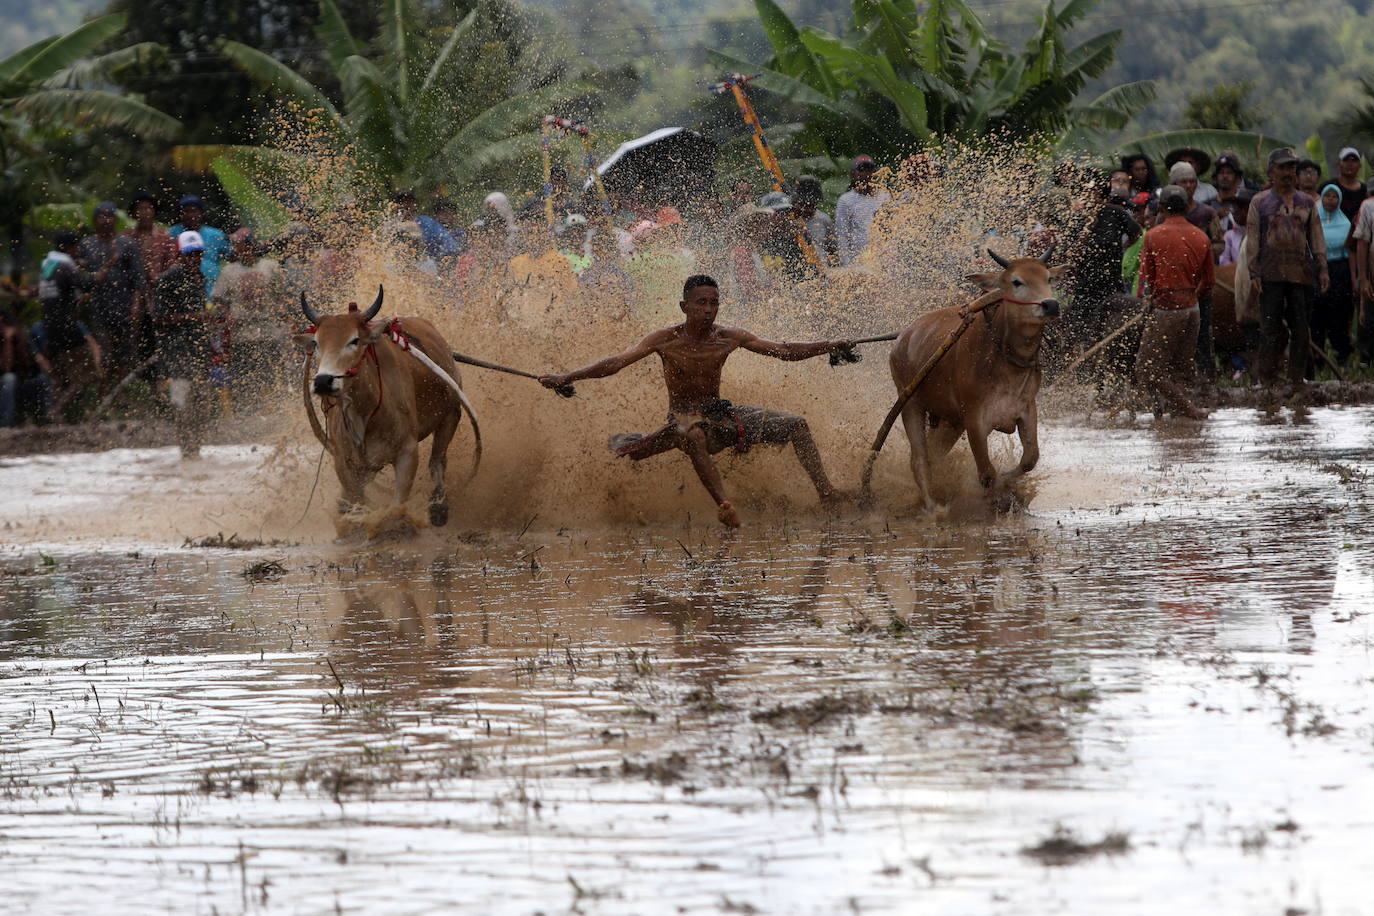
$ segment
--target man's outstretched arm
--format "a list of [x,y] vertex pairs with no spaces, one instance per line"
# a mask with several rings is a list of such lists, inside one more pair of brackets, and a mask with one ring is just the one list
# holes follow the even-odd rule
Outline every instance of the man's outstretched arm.
[[665,332],[659,331],[651,334],[639,343],[622,353],[603,359],[563,375],[553,374],[540,376],[539,381],[546,388],[553,389],[582,379],[603,378],[613,375],[636,362],[654,353],[661,341]]
[[798,343],[775,342],[763,339],[747,331],[735,331],[739,336],[739,347],[753,352],[787,361],[798,361],[833,352],[852,349],[854,345],[852,341],[845,339]]

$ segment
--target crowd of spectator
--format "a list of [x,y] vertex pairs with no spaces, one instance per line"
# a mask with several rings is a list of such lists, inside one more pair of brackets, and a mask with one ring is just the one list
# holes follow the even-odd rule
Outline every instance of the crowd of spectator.
[[[1224,371],[1259,384],[1300,384],[1323,367],[1319,354],[1337,364],[1374,361],[1374,270],[1369,269],[1374,203],[1360,179],[1363,155],[1352,146],[1339,151],[1337,174],[1324,181],[1319,164],[1279,149],[1267,158],[1263,178],[1229,150],[1212,159],[1199,149],[1175,149],[1162,162],[1164,181],[1148,156],[1126,156],[1109,175],[1070,167],[1055,174],[1062,198],[1051,195],[1026,246],[1057,244],[1071,263],[1071,343],[1084,352],[1109,333],[1123,298],[1140,297],[1150,304],[1136,363],[1137,381],[1180,412],[1199,415],[1190,398]],[[77,418],[133,380],[175,417],[184,455],[196,455],[208,420],[218,411],[250,408],[289,377],[295,298],[346,268],[347,254],[329,249],[308,213],[265,244],[244,227],[229,233],[209,222],[203,200],[187,194],[166,214],[155,195],[139,190],[127,206],[128,229],[117,231],[122,214],[112,201],[94,206],[87,233],[59,232],[29,286],[6,279],[0,287],[0,425]],[[486,195],[476,220],[462,220],[454,201],[436,196],[424,210],[414,190],[396,191],[379,234],[391,259],[385,269],[436,283],[458,301],[480,295],[499,302],[510,320],[537,324],[571,296],[594,296],[602,307],[652,320],[673,318],[681,277],[706,271],[721,278],[722,292],[738,304],[761,303],[788,284],[859,264],[878,213],[902,203],[937,168],[929,157],[913,156],[897,168],[897,196],[876,178],[879,164],[862,154],[852,161],[849,186],[829,210],[822,181],[805,175],[782,192],[739,180],[724,199],[697,202],[687,216],[675,206],[574,192],[564,171],[554,168],[548,190],[515,204],[502,191]],[[1217,283],[1232,289],[1222,315],[1212,311]]]

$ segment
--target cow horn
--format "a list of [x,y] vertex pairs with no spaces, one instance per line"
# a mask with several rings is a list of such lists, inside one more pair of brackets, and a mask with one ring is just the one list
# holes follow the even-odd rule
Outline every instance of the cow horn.
[[1040,261],[1044,264],[1048,264],[1054,250],[1054,246],[1052,243],[1040,257]]
[[1005,269],[1010,267],[1010,264],[1008,260],[1000,256],[990,248],[987,251],[988,255],[1000,266]]
[[319,313],[314,310],[308,304],[305,292],[301,291],[300,302],[302,312],[312,325],[318,326],[320,319]]
[[362,317],[364,322],[368,322],[377,316],[382,306],[384,294],[383,288],[380,284],[377,297]]

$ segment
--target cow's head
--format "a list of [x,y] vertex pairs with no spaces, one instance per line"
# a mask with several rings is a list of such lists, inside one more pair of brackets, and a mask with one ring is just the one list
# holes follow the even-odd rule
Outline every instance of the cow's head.
[[368,345],[375,342],[386,330],[382,324],[372,328],[369,323],[380,311],[383,301],[383,289],[379,286],[377,297],[368,309],[360,310],[353,304],[347,313],[323,316],[309,305],[305,293],[301,293],[301,310],[315,329],[312,336],[318,359],[318,369],[313,381],[313,392],[320,396],[337,396],[342,391],[344,380],[357,374],[360,361],[364,358]]
[[1003,305],[1016,320],[1043,324],[1058,317],[1061,310],[1060,303],[1053,295],[1051,285],[1066,269],[1065,265],[1052,268],[1047,266],[1053,248],[1039,258],[1029,257],[1006,259],[989,249],[988,253],[995,262],[1003,268],[1000,272],[968,275],[966,279],[971,283],[989,292],[1001,291]]

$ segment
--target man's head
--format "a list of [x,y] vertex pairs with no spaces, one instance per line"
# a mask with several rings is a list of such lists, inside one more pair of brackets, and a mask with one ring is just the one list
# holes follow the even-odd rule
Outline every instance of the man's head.
[[1247,222],[1249,207],[1254,195],[1253,191],[1246,187],[1241,187],[1237,192],[1231,203],[1233,219],[1237,225],[1244,226]]
[[798,179],[793,197],[793,207],[803,219],[809,219],[816,211],[823,198],[823,190],[820,180],[814,176],[804,175]]
[[1198,186],[1197,172],[1192,164],[1186,161],[1179,161],[1170,168],[1169,175],[1170,187],[1180,187],[1187,195],[1187,200],[1190,204]]
[[1243,176],[1243,168],[1237,155],[1229,150],[1224,150],[1218,156],[1215,163],[1214,178],[1220,195],[1225,196],[1235,189],[1240,183]]
[[233,256],[236,261],[250,266],[256,262],[258,255],[258,247],[253,233],[251,229],[245,227],[237,230],[231,234],[229,238],[232,245]]
[[444,228],[452,230],[458,228],[458,208],[452,199],[445,197],[436,198],[433,204],[434,217]]
[[141,189],[136,191],[131,200],[129,210],[139,229],[145,231],[150,230],[155,221],[157,213],[157,200],[149,191]]
[[199,265],[205,250],[205,245],[202,237],[198,231],[187,230],[180,233],[177,238],[179,260],[184,266]]
[[1276,190],[1287,193],[1295,188],[1296,182],[1298,158],[1292,149],[1286,147],[1273,150],[1269,155],[1267,171],[1269,177],[1274,184]]
[[1176,184],[1170,184],[1162,189],[1159,196],[1159,205],[1161,210],[1170,216],[1181,215],[1187,212],[1190,200],[1190,196],[1184,188]]
[[851,171],[852,186],[862,193],[871,193],[873,176],[876,170],[876,164],[872,157],[867,155],[859,155],[854,160]]
[[1197,177],[1204,175],[1211,166],[1211,157],[1205,152],[1199,149],[1191,147],[1182,147],[1170,151],[1165,157],[1165,165],[1166,169],[1172,169],[1175,164],[1185,162],[1192,166]]
[[1130,175],[1132,186],[1139,190],[1147,190],[1153,173],[1153,169],[1149,159],[1142,154],[1134,154],[1123,157],[1121,163],[1123,169]]
[[203,226],[204,218],[204,204],[198,196],[189,194],[182,197],[179,202],[181,224],[186,230],[198,231]]
[[1359,151],[1351,145],[1340,150],[1338,157],[1338,172],[1340,177],[1348,182],[1354,181],[1357,177],[1362,166],[1362,157]]
[[391,195],[391,202],[396,211],[398,218],[402,221],[414,221],[418,213],[418,205],[416,195],[412,189],[398,189]]
[[717,282],[709,275],[692,275],[684,282],[683,297],[680,306],[689,324],[703,325],[708,326],[714,322],[719,309],[719,291]]
[[56,233],[53,238],[53,246],[54,250],[60,253],[71,255],[77,251],[79,243],[79,238],[76,233],[68,230],[64,230]]
[[117,206],[113,202],[105,201],[96,205],[93,211],[92,221],[96,234],[101,237],[106,238],[113,235],[117,226],[118,216]]
[[1297,165],[1297,171],[1296,185],[1299,190],[1315,194],[1321,175],[1321,168],[1318,163],[1310,159],[1303,159]]
[[747,180],[741,179],[736,181],[732,187],[731,194],[731,200],[738,207],[752,202],[755,196],[753,185]]
[[1111,198],[1123,201],[1128,200],[1130,196],[1131,175],[1124,169],[1115,169],[1110,172],[1108,180],[1108,193]]

